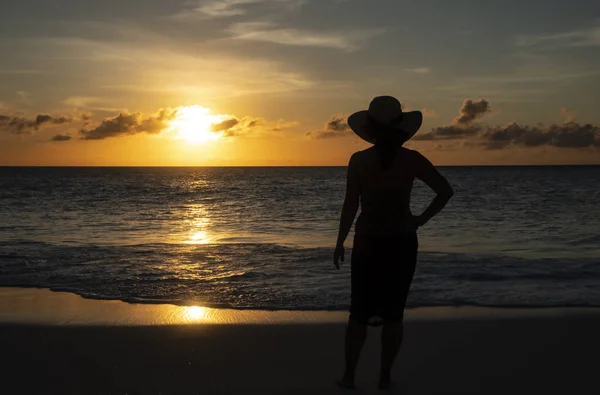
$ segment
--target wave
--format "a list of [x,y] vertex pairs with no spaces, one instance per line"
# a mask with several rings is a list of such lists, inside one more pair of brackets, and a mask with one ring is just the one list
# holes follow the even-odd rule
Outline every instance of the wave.
[[[132,303],[160,303],[242,309],[283,310],[344,310],[348,308],[349,294],[349,268],[345,265],[340,272],[333,268],[330,248],[303,248],[273,243],[245,243],[239,242],[203,245],[151,243],[124,246],[106,245],[56,244],[17,240],[0,242],[0,285],[43,288],[75,293],[86,298],[116,300]],[[600,290],[597,286],[600,270],[595,259],[525,258],[498,255],[437,252],[421,252],[408,303],[409,307],[474,305],[512,307],[600,306]]]

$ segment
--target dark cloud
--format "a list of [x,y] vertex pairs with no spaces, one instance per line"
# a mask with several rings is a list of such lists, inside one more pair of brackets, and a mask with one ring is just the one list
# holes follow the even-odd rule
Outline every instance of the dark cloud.
[[452,139],[463,138],[476,135],[480,132],[481,127],[478,125],[458,126],[460,125],[451,124],[451,125],[442,126],[435,128],[433,128],[431,132],[421,133],[417,133],[411,140],[418,140],[422,141],[431,140],[443,140]]
[[259,117],[246,116],[239,119],[235,118],[231,118],[213,126],[213,131],[222,130],[224,137],[233,137],[246,136],[250,134],[258,134],[272,132],[278,132],[295,125],[295,122],[287,122],[283,120],[275,121],[267,120],[263,118]]
[[254,127],[261,125],[262,121],[261,123],[262,120],[258,119],[252,119],[247,125],[247,127],[253,128]]
[[474,101],[470,99],[465,100],[460,110],[460,115],[455,119],[453,123],[459,125],[463,125],[468,124],[472,122],[476,119],[482,116],[491,110],[490,106],[488,101],[482,98],[481,99]]
[[38,115],[36,118],[35,122],[37,126],[44,124],[50,123],[51,124],[63,124],[72,122],[72,118],[64,117],[54,117],[50,115]]
[[325,139],[341,137],[346,137],[351,133],[351,129],[347,122],[347,117],[342,114],[336,114],[329,119],[325,124],[325,128],[323,130],[307,132],[306,135],[309,137],[317,139]]
[[88,130],[82,129],[80,132],[85,140],[100,140],[108,138],[136,134],[144,132],[151,134],[158,134],[168,127],[168,122],[174,118],[176,114],[176,110],[170,109],[161,109],[159,112],[152,116],[144,118],[140,113],[120,113],[117,117],[105,119],[96,127]]
[[37,115],[35,119],[31,119],[23,117],[4,115],[0,114],[0,130],[5,130],[18,135],[31,133],[38,130],[41,127],[45,125],[55,125],[68,123],[72,122],[72,118],[66,117],[57,117],[45,114]]
[[489,149],[499,149],[511,146],[531,147],[546,146],[551,146],[561,148],[600,148],[600,127],[589,124],[580,124],[576,122],[568,122],[563,124],[556,124],[545,127],[543,126],[533,126],[521,125],[514,123],[500,127],[491,127],[484,130],[480,133],[481,141],[479,144]]
[[[100,122],[93,122],[91,113],[83,110],[75,112],[71,117],[59,117],[46,114],[41,114],[32,119],[18,116],[0,114],[0,131],[7,130],[15,134],[25,134],[37,130],[44,125],[56,125],[75,122],[79,124],[79,133],[82,140],[102,140],[107,138],[133,135],[141,133],[156,134],[172,129],[173,125],[171,121],[179,116],[180,107],[163,109],[152,115],[122,111],[116,116],[106,118]],[[279,132],[296,125],[296,123],[283,120],[273,121],[258,117],[247,116],[240,118],[233,116],[223,116],[223,120],[211,126],[210,131],[221,134],[226,137],[246,136],[250,134],[257,135],[262,133]],[[73,138],[67,134],[57,134],[49,141],[67,141]]]
[[581,124],[576,122],[571,112],[565,108],[560,111],[568,117],[564,124],[555,124],[547,126],[541,125],[530,126],[518,124],[513,122],[503,126],[492,126],[469,122],[464,122],[469,119],[475,119],[477,115],[489,111],[489,103],[483,99],[475,103],[467,99],[461,109],[461,115],[457,118],[451,124],[434,128],[429,132],[415,135],[414,139],[423,141],[469,139],[468,145],[493,149],[500,149],[513,146],[528,147],[551,146],[561,148],[600,148],[600,127],[589,124]]
[[235,137],[244,135],[249,133],[256,127],[263,124],[264,122],[263,118],[258,118],[247,116],[240,119],[234,118],[229,119],[222,122],[213,126],[213,131],[220,131],[216,129],[220,129],[223,133],[223,137]]
[[219,123],[211,125],[211,129],[213,132],[217,132],[226,131],[232,128],[240,123],[239,119],[234,118],[230,118]]
[[72,137],[68,135],[57,134],[50,139],[50,141],[57,142],[63,142],[68,141],[72,139]]

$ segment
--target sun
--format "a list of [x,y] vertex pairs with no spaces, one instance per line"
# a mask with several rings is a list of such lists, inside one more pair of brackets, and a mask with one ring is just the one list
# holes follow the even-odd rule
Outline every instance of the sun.
[[216,115],[210,114],[210,109],[197,105],[191,106],[179,107],[174,119],[170,121],[170,129],[177,133],[177,137],[192,143],[201,143],[220,139],[224,133],[212,130],[213,125],[223,121],[226,117],[222,115]]

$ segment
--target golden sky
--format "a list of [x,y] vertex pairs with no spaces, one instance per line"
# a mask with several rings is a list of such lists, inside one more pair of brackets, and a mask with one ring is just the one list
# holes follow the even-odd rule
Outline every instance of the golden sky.
[[[406,109],[421,110],[425,116],[423,128],[407,146],[425,153],[436,165],[600,164],[600,120],[596,97],[599,90],[600,4],[585,1],[575,10],[565,2],[528,0],[506,6],[505,12],[499,14],[492,3],[475,6],[468,2],[357,0],[197,0],[105,2],[55,0],[5,1],[0,7],[0,165],[107,166],[220,166],[345,165],[353,152],[369,147],[351,132],[345,120],[350,113],[367,108],[372,96],[395,95]],[[410,5],[411,18],[398,19]]]

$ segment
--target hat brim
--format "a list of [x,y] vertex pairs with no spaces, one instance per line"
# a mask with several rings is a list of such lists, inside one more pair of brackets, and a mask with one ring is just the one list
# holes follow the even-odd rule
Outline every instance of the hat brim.
[[[394,129],[398,130],[398,132],[402,131],[407,134],[407,140],[413,137],[421,127],[423,120],[423,114],[419,111],[413,111],[409,112],[403,112],[403,120],[393,125]],[[375,143],[372,137],[368,133],[367,129],[368,121],[368,110],[360,111],[353,114],[348,118],[348,125],[360,138],[372,144]]]

